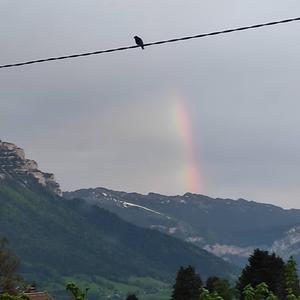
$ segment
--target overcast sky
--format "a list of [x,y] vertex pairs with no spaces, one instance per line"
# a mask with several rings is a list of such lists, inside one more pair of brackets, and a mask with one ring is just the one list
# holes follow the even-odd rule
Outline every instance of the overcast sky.
[[[0,70],[0,139],[13,142],[25,149],[28,158],[38,161],[40,169],[54,173],[63,190],[102,186],[113,189],[146,193],[151,191],[166,194],[182,194],[188,191],[187,167],[192,164],[199,174],[199,193],[219,197],[242,198],[289,207],[300,208],[300,140],[299,136],[300,120],[300,21],[279,26],[151,47],[71,60]],[[300,0],[203,0],[165,0],[161,1],[147,0],[50,0],[0,0],[1,64],[46,57],[132,45],[134,35],[139,35],[147,42],[300,16]],[[185,104],[194,157],[192,161],[188,154],[188,148],[175,115],[176,102],[178,98]]]

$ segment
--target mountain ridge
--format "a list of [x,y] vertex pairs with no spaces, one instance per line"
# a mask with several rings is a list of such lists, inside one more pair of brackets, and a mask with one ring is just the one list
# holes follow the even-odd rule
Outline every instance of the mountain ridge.
[[50,173],[46,173],[39,170],[37,162],[26,158],[24,150],[16,145],[12,143],[6,142],[0,140],[0,181],[9,178],[13,177],[18,180],[23,182],[23,184],[27,184],[28,179],[35,181],[56,194],[62,197],[62,192],[58,183],[55,181],[54,174]]
[[[114,212],[124,219],[140,226],[153,228],[192,243],[236,264],[243,266],[247,258],[255,248],[260,248],[277,251],[286,258],[288,254],[298,255],[298,247],[300,250],[300,243],[296,248],[290,243],[293,250],[287,249],[286,253],[280,252],[278,246],[279,241],[287,241],[286,234],[291,241],[291,228],[296,226],[297,230],[300,230],[297,226],[300,222],[300,209],[285,209],[275,205],[246,200],[241,198],[237,200],[216,198],[189,193],[183,195],[167,196],[154,193],[144,194],[120,192],[98,187],[93,189],[82,189],[72,192],[64,192],[65,197],[70,199],[74,196],[84,199],[89,203],[95,204]],[[151,210],[156,211],[157,215],[149,214]],[[294,229],[293,236],[297,234]]]
[[[180,265],[193,264],[204,278],[213,275],[230,278],[236,276],[238,269],[232,265],[213,255],[205,250],[155,230],[139,227],[123,220],[117,215],[102,208],[88,204],[82,199],[67,200],[60,196],[56,185],[45,184],[32,173],[39,172],[40,176],[48,176],[37,169],[37,164],[28,163],[22,151],[15,145],[1,142],[0,154],[2,161],[0,172],[5,175],[0,181],[0,236],[8,237],[12,249],[20,258],[22,262],[22,273],[26,279],[37,283],[40,287],[49,289],[53,295],[60,299],[64,296],[63,292],[65,280],[74,280],[79,277],[90,285],[103,284],[103,279],[128,284],[132,282],[132,276],[139,278],[149,278],[156,283],[149,287],[149,291],[160,292],[156,286],[164,284],[170,286]],[[102,299],[107,296],[112,297],[115,288],[109,288],[109,292],[101,297],[101,288],[92,299]],[[138,289],[144,290],[141,284]],[[110,282],[107,286],[112,287]]]

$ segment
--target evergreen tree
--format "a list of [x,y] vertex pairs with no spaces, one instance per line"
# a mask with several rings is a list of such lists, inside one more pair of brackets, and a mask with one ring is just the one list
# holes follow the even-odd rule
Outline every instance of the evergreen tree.
[[238,281],[237,286],[238,290],[242,293],[243,289],[249,284],[253,287],[255,287],[261,283],[265,283],[268,287],[271,292],[276,295],[280,299],[284,299],[285,295],[285,286],[284,282],[285,272],[285,266],[284,261],[273,253],[271,254],[267,251],[256,249],[253,254],[249,257],[248,264],[243,270],[241,275]]
[[209,292],[213,292],[214,290],[214,283],[220,279],[219,277],[214,276],[210,276],[206,281],[206,288]]
[[129,294],[126,299],[127,300],[139,300],[135,294]]
[[5,239],[0,239],[0,294],[17,294],[17,289],[19,285],[23,283],[21,277],[17,273],[19,266],[19,261],[11,252],[8,248],[8,241]]
[[297,272],[297,264],[294,258],[291,256],[287,262],[285,266],[285,286],[287,295],[291,295],[292,294],[296,296],[300,296],[300,292],[299,279]]
[[235,290],[232,288],[231,288],[229,283],[228,280],[224,279],[217,279],[213,284],[213,291],[215,292],[225,300],[230,300],[234,298],[235,294]]
[[201,294],[202,281],[199,275],[195,273],[195,269],[191,266],[189,266],[185,268],[181,266],[177,274],[176,281],[173,287],[172,300],[199,300],[200,292]]
[[268,285],[265,283],[263,282],[259,284],[254,288],[249,284],[246,286],[245,287],[242,292],[243,298],[246,300],[278,300],[278,297],[273,294],[273,293],[269,291]]
[[237,291],[233,288],[231,287],[229,282],[228,280],[219,278],[215,276],[211,276],[213,277],[209,277],[206,282],[206,289],[211,293],[216,293],[225,300],[230,300],[236,297]]
[[201,293],[199,299],[200,300],[225,300],[220,296],[219,296],[217,292],[209,292],[207,289],[203,288],[202,287]]
[[70,291],[72,295],[72,299],[75,300],[86,300],[87,293],[89,289],[90,288],[85,288],[85,290],[81,290],[75,283],[70,283],[66,285],[66,290]]

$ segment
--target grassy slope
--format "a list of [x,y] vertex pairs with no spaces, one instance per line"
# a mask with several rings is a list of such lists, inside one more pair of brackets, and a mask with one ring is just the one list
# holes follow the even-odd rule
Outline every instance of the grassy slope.
[[[102,209],[86,205],[82,200],[68,201],[58,198],[47,192],[40,186],[32,183],[26,187],[14,181],[0,185],[0,235],[9,237],[13,249],[21,258],[23,262],[23,271],[28,277],[42,285],[50,287],[57,295],[61,295],[61,289],[66,279],[75,278],[85,284],[89,283],[93,288],[91,293],[98,296],[102,293],[97,286],[107,294],[123,294],[132,289],[137,289],[141,293],[147,289],[129,281],[133,275],[140,278],[142,283],[148,277],[158,281],[152,284],[147,296],[155,294],[158,298],[168,294],[169,287],[161,282],[171,283],[179,265],[193,264],[204,277],[210,275],[231,276],[236,270],[226,263],[202,250],[155,231],[140,228],[125,222],[116,216]],[[106,279],[111,285],[105,283]],[[158,288],[161,284],[164,288]]]

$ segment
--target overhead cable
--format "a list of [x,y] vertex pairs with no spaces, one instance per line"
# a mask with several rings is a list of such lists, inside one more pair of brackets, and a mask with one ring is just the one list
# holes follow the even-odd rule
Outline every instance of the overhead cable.
[[[297,18],[293,18],[276,21],[265,23],[258,24],[230,29],[223,30],[206,33],[195,35],[171,39],[158,41],[144,44],[144,47],[154,46],[157,45],[170,43],[182,41],[193,39],[202,38],[210,36],[221,35],[239,31],[243,31],[253,29],[264,27],[277,25],[291,22],[300,21],[300,17],[295,17]],[[140,47],[137,45],[132,46],[122,47],[96,51],[77,54],[68,55],[32,60],[16,63],[0,65],[0,68],[7,68],[18,67],[26,65],[41,63],[52,61],[70,59],[87,56],[102,54],[106,53],[113,52],[128,50]]]

